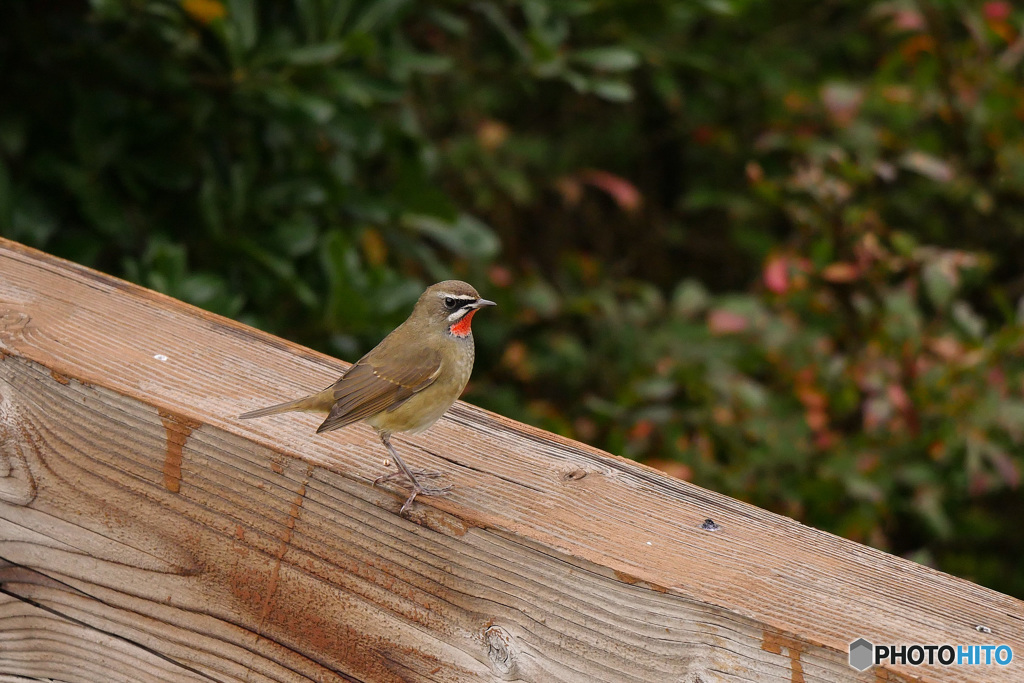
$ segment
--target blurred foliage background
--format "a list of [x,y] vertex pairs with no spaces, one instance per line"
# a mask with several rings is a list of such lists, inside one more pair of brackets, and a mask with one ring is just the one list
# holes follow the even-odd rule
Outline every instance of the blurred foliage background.
[[390,0],[10,0],[0,31],[0,234],[128,279],[353,361],[403,318],[426,283],[453,276],[469,280],[501,307],[477,323],[478,364],[467,400],[632,458],[806,522],[1024,598],[1021,478],[1024,425],[1024,10],[1008,1],[674,0],[480,0],[473,2]]

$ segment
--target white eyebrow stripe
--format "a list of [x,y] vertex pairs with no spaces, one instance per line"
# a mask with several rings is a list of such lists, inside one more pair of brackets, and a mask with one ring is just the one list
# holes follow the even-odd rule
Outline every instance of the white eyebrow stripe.
[[439,292],[438,295],[439,298],[451,298],[461,303],[475,303],[478,299],[469,295],[461,295],[443,292]]

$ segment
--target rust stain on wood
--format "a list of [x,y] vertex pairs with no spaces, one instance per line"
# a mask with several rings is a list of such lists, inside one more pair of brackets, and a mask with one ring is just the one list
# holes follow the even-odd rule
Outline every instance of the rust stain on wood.
[[200,427],[200,423],[161,410],[159,414],[166,432],[166,452],[163,470],[165,488],[169,491],[176,493],[180,492],[182,454],[184,445],[194,429]]
[[618,570],[615,570],[614,573],[617,579],[622,582],[632,585],[642,582],[639,578]]
[[661,593],[668,593],[668,588],[664,586],[644,580],[630,574],[618,570],[614,570],[614,574],[617,579],[622,582],[631,585],[637,585]]
[[783,654],[782,649],[785,648],[791,661],[791,683],[805,683],[801,659],[801,654],[807,645],[800,640],[777,633],[766,630],[763,633],[762,650],[776,654]]
[[[302,643],[306,652],[316,653],[318,658],[330,662],[344,662],[348,672],[360,674],[357,680],[370,680],[385,683],[401,683],[409,679],[392,671],[387,659],[390,643],[377,636],[369,635],[339,616],[340,605],[330,599],[328,595],[305,582],[289,581],[280,601],[263,618],[256,635],[269,631],[279,638],[282,632]],[[254,608],[264,609],[271,595],[263,593],[277,580],[274,575],[280,565],[268,571],[266,567],[260,568],[248,563],[243,563],[229,572],[226,578],[232,595],[247,609]]]
[[[265,634],[276,642],[283,634],[303,644],[304,651],[315,653],[318,659],[332,663],[344,663],[346,680],[364,680],[385,683],[402,683],[408,680],[408,666],[411,661],[426,659],[433,666],[464,674],[446,680],[471,680],[470,674],[425,653],[414,645],[404,648],[378,635],[369,634],[359,627],[359,620],[366,617],[346,610],[345,598],[338,599],[336,587],[325,587],[295,579],[294,568],[285,563],[285,573],[281,575],[281,564],[278,560],[271,566],[259,566],[248,560],[259,555],[254,553],[250,558],[243,558],[224,576],[229,590],[246,612],[256,615],[260,620],[255,632],[258,640]],[[350,679],[348,674],[358,674]]]
[[51,370],[51,375],[54,380],[63,385],[68,385],[70,381],[68,377],[60,373],[55,370]]
[[306,493],[307,485],[313,469],[312,465],[308,465],[304,479],[292,501],[279,547],[275,555],[275,560],[267,586],[266,592],[260,616],[260,622],[257,632],[258,636],[262,633],[263,627],[271,610],[274,596],[277,591],[282,560],[292,539],[295,523],[301,510]]

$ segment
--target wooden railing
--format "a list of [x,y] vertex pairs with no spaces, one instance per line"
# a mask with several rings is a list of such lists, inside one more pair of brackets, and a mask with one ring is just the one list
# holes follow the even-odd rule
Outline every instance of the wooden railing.
[[[252,408],[328,385],[344,363],[155,293],[10,242],[0,242],[0,681],[481,681],[1023,681],[1024,602],[811,528],[620,458],[461,403],[424,435],[394,439],[411,465],[447,471],[451,496],[418,499],[405,518],[398,515],[402,491],[371,486],[384,467],[384,452],[371,429],[360,425],[317,437],[317,416],[296,413],[243,423],[234,416]],[[859,672],[848,665],[847,645],[860,636],[874,643],[1008,644],[1018,656],[1009,666],[884,666]]]

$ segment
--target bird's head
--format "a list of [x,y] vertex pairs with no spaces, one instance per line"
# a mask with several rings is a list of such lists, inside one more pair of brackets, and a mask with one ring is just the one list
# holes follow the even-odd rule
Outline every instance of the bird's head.
[[471,320],[476,311],[481,307],[497,305],[494,302],[481,298],[478,292],[470,284],[456,280],[449,280],[432,285],[420,296],[415,309],[415,313],[426,317],[431,326],[439,328],[456,337],[468,337],[471,333]]

